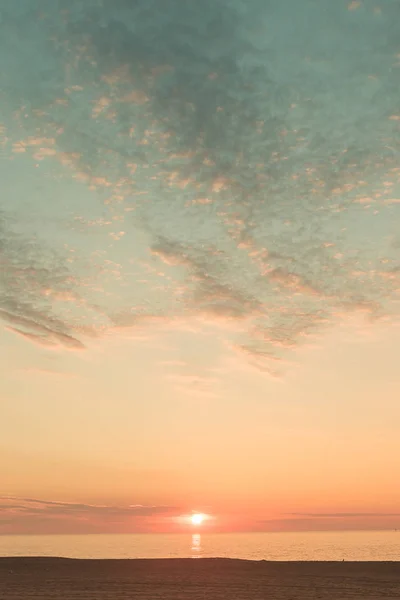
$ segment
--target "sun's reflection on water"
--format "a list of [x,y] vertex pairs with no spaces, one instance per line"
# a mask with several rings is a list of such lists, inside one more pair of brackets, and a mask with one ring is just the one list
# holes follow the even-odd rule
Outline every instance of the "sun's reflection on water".
[[202,552],[201,543],[201,535],[197,533],[192,535],[191,552],[192,559],[193,558],[198,558],[200,557]]

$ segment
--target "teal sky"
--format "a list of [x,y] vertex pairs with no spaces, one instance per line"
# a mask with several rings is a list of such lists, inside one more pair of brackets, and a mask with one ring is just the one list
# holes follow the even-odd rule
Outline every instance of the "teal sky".
[[111,8],[99,0],[39,1],[0,8],[0,508],[0,533],[180,530],[182,516],[197,510],[211,515],[208,526],[219,530],[381,528],[400,526],[400,486],[392,475],[398,471],[400,451],[397,432],[399,395],[400,145],[398,3],[394,1],[282,2],[278,6],[257,0],[194,3],[120,0]]

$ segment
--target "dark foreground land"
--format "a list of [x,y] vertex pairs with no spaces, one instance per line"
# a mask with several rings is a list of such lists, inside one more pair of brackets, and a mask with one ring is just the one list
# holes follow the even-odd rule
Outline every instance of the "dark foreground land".
[[259,562],[223,559],[108,560],[77,560],[50,558],[0,558],[0,600],[9,600],[205,600],[351,600],[357,598],[368,600],[376,599],[400,600],[400,563],[301,562]]

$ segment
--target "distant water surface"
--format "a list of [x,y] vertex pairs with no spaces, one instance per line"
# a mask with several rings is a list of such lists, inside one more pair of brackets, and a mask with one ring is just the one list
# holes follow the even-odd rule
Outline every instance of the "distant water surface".
[[392,531],[368,531],[364,532],[312,532],[288,533],[192,534],[158,535],[154,534],[142,535],[96,535],[0,536],[0,556],[58,556],[76,558],[103,558],[114,559],[147,558],[223,557],[257,560],[311,561],[315,560],[352,561],[385,561],[400,560],[400,532]]

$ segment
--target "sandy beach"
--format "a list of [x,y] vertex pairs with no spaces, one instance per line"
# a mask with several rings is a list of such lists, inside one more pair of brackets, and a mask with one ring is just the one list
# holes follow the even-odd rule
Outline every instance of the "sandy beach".
[[103,560],[76,560],[51,558],[0,558],[0,599],[5,600],[126,600],[130,599],[145,600],[202,600],[206,599],[213,600],[308,600],[319,599],[348,600],[356,598],[396,600],[400,599],[400,563],[394,562],[342,562],[261,562],[224,559]]

